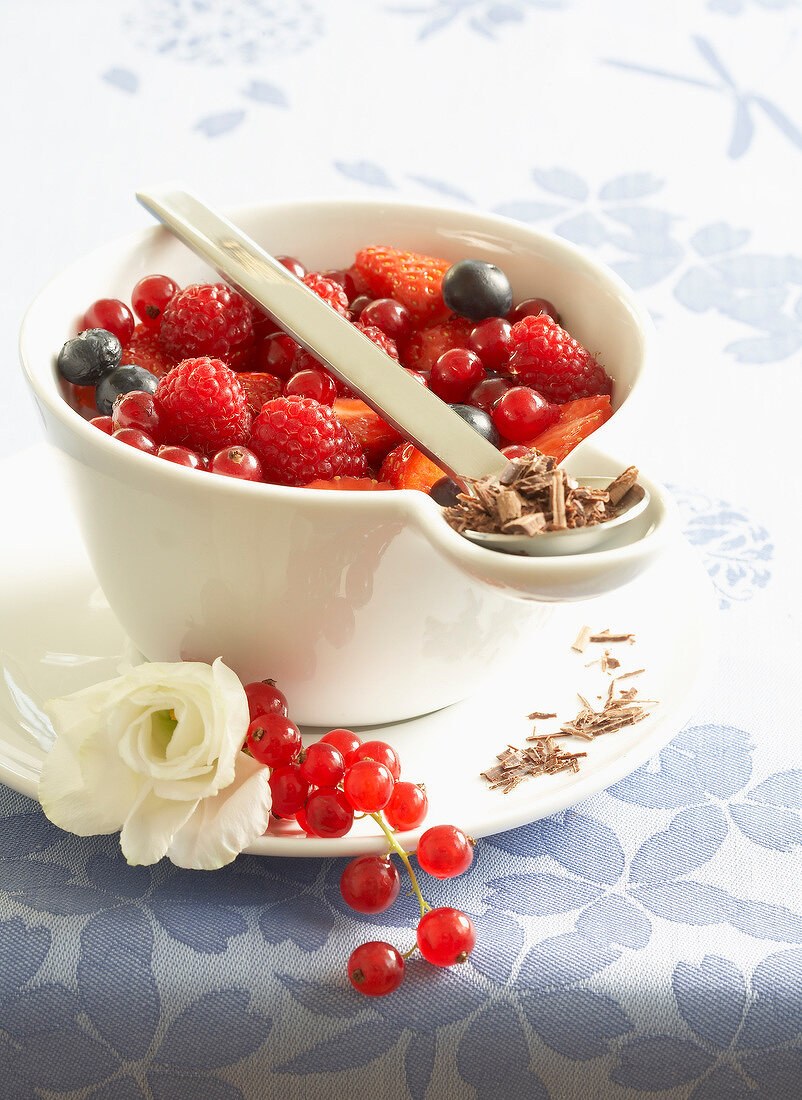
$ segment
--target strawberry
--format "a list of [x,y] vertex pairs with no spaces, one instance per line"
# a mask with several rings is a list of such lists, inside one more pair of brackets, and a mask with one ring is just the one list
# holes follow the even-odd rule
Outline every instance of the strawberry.
[[421,372],[428,373],[440,355],[457,347],[467,347],[468,336],[474,326],[473,322],[455,315],[451,315],[444,320],[414,331],[408,339],[404,348],[401,361],[405,367]]
[[330,480],[318,479],[306,484],[306,488],[326,490],[359,491],[381,491],[392,490],[393,486],[386,482],[367,477],[338,476]]
[[365,451],[370,467],[378,466],[392,448],[396,446],[402,438],[399,433],[383,420],[376,412],[360,399],[340,397],[334,401],[333,412],[342,425],[352,433],[360,443]]
[[449,313],[441,297],[442,278],[452,263],[438,258],[385,246],[374,246],[358,251],[355,260],[355,267],[367,286],[370,293],[376,298],[391,297],[403,304],[416,321],[436,320]]
[[245,392],[248,404],[255,417],[260,412],[263,404],[268,401],[281,395],[284,383],[277,376],[263,372],[242,372],[237,375]]
[[605,422],[612,414],[609,397],[605,395],[600,397],[582,398],[564,404],[561,408],[560,419],[525,445],[553,457],[558,462],[562,461],[577,445]]
[[414,489],[428,493],[432,486],[439,480],[446,475],[444,471],[430,460],[411,443],[407,442],[397,447],[385,458],[379,473],[380,480],[389,482],[392,487],[398,489]]
[[160,341],[158,329],[150,328],[140,323],[135,329],[130,339],[123,349],[121,363],[136,365],[149,371],[158,378],[162,377],[178,363],[178,359],[166,353]]

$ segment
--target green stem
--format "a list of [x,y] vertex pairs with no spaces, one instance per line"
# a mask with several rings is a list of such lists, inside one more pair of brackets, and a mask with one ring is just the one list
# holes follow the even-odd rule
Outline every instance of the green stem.
[[[391,849],[397,853],[405,865],[415,892],[419,901],[422,917],[432,907],[424,900],[408,855],[400,846],[393,835],[384,822],[379,813],[369,814],[380,827],[386,836]],[[416,949],[414,948],[403,957],[406,957]]]

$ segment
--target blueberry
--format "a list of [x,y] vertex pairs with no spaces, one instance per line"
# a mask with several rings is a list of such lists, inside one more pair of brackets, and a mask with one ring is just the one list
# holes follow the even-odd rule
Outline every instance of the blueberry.
[[449,507],[455,504],[461,488],[453,480],[447,477],[443,477],[433,484],[428,494],[434,499],[436,503],[443,507]]
[[118,338],[106,329],[88,329],[64,344],[58,356],[57,364],[60,372],[65,379],[74,384],[84,386],[96,385],[101,379],[119,366],[122,354],[122,347]]
[[483,261],[467,259],[453,264],[445,273],[442,284],[442,295],[445,305],[455,313],[468,319],[478,321],[493,317],[503,317],[510,311],[512,304],[512,288],[504,272],[494,265]]
[[134,391],[141,391],[154,394],[159,380],[152,373],[137,365],[121,365],[100,380],[95,391],[95,399],[98,412],[102,415],[111,415],[115,399],[122,394]]
[[481,435],[494,445],[498,444],[500,438],[492,417],[486,412],[469,405],[461,404],[452,404],[451,408]]

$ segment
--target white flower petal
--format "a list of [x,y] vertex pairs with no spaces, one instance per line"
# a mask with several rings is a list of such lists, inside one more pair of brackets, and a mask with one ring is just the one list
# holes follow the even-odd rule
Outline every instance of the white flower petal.
[[269,770],[240,751],[236,764],[235,780],[215,796],[201,800],[192,816],[174,837],[167,854],[173,863],[181,867],[207,870],[217,869],[229,863],[250,844],[259,838],[268,828],[272,801],[269,783]]
[[160,799],[151,789],[146,788],[124,822],[120,837],[120,845],[127,862],[132,865],[156,863],[165,856],[175,835],[195,811],[198,802]]
[[[140,787],[140,779],[122,764],[114,746],[107,741],[99,727],[92,694],[96,689],[88,689],[64,700],[54,700],[45,705],[57,734],[55,744],[43,762],[38,788],[38,797],[46,816],[59,827],[82,836],[117,832],[137,798]],[[77,698],[85,695],[86,704]]]

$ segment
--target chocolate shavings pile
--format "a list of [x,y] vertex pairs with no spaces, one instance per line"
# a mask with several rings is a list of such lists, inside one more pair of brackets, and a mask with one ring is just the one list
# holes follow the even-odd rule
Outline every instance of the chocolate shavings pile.
[[533,451],[530,455],[512,460],[500,475],[468,480],[472,493],[459,493],[456,504],[444,510],[445,520],[458,532],[497,533],[534,535],[544,532],[596,525],[614,519],[622,510],[619,505],[638,479],[638,469],[630,466],[604,489],[593,489],[580,486],[560,467],[556,467],[554,458]]

